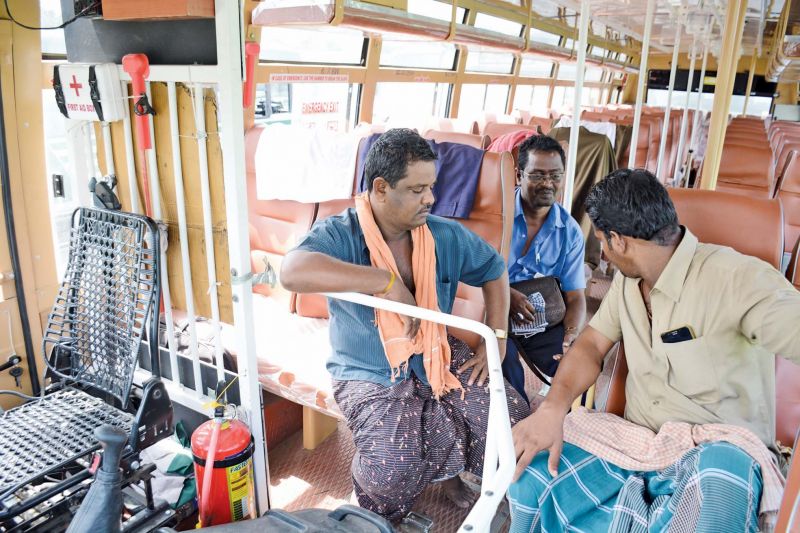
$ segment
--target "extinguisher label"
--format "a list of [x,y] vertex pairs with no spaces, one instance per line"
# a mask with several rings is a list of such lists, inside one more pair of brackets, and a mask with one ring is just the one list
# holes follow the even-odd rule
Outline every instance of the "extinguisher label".
[[231,503],[231,517],[233,521],[251,518],[250,514],[251,502],[251,488],[253,487],[252,472],[252,457],[246,461],[234,466],[227,468],[227,475],[229,494],[229,500]]

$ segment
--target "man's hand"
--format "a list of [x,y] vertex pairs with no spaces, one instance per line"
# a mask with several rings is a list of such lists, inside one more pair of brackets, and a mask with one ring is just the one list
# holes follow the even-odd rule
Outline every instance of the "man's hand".
[[518,479],[530,463],[536,454],[543,450],[549,450],[548,470],[554,478],[558,472],[558,466],[563,444],[563,423],[567,412],[544,402],[538,410],[525,419],[521,421],[512,428],[512,434],[517,460],[517,464],[514,476],[514,482]]
[[[456,373],[460,374],[471,368],[472,372],[468,381],[468,385],[471,386],[476,382],[480,388],[487,382],[489,373],[486,346],[483,340],[471,358],[458,369]],[[499,352],[501,363],[504,358],[505,352],[501,343],[499,346]]]
[[[569,331],[564,335],[564,339],[562,345],[562,355],[566,355],[574,343],[578,336],[578,333],[575,331]],[[561,359],[562,356],[558,356],[557,359]]]
[[535,310],[533,306],[528,300],[524,293],[510,287],[510,301],[509,314],[513,322],[517,324],[522,324],[526,322],[532,322],[534,319],[534,314]]
[[[383,297],[390,300],[414,306],[418,305],[415,298],[403,282],[399,275],[390,289]],[[408,338],[413,340],[419,330],[421,321],[418,319],[404,315],[400,315],[405,327],[405,333]]]

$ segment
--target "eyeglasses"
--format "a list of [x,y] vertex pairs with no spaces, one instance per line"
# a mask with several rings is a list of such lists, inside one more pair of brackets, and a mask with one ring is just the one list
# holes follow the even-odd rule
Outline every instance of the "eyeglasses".
[[520,177],[528,179],[535,182],[540,182],[546,180],[550,180],[551,182],[558,183],[560,182],[564,175],[564,171],[556,171],[548,173],[536,171],[530,174],[523,171],[519,171]]

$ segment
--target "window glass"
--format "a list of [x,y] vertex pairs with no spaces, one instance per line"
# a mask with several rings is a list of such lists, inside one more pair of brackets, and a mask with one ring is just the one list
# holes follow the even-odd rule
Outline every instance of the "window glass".
[[450,43],[407,40],[400,36],[392,36],[383,40],[381,48],[381,66],[416,68],[423,68],[453,70],[455,66],[455,47]]
[[575,46],[575,42],[573,39],[569,38],[564,38],[564,40],[562,46],[563,47],[569,50],[575,49],[575,50],[577,54],[577,47]]
[[514,36],[521,36],[522,26],[521,24],[496,17],[482,13],[478,13],[476,16],[475,27]]
[[483,111],[498,114],[505,114],[509,90],[511,86],[505,85],[491,84],[487,85],[483,84],[464,84],[462,87],[461,98],[459,106],[459,118],[465,118],[470,119],[477,118]]
[[266,84],[258,84],[256,88],[255,108],[256,122],[262,124],[278,123],[296,125],[312,128],[323,128],[335,131],[350,131],[357,121],[357,104],[359,85],[344,83],[288,83],[274,82]]
[[330,63],[355,65],[362,64],[362,58],[365,39],[361,31],[341,28],[318,28],[310,29],[267,26],[262,28],[260,59],[266,61],[314,63]]
[[[452,5],[435,0],[408,0],[407,9],[409,13],[438,19],[441,20],[450,21],[452,14]],[[461,7],[457,7],[457,22],[463,22],[465,18],[465,9]]]
[[531,77],[550,78],[552,74],[553,61],[551,61],[536,59],[528,57],[523,57],[520,69],[520,76]]
[[[64,29],[40,31],[41,39],[42,53],[52,55],[66,55],[66,50],[64,32]],[[48,27],[60,25],[63,21],[60,0],[40,0],[41,15],[40,19],[42,27]]]
[[515,92],[513,106],[514,109],[529,110],[533,94],[533,85],[518,85]]
[[423,83],[383,82],[377,84],[373,112],[373,123],[390,123],[397,126],[420,127],[432,117],[446,117],[450,85],[439,83]]
[[472,49],[468,51],[466,66],[466,71],[471,72],[480,72],[509,74],[512,70],[514,56],[513,53],[485,51],[478,49]]
[[587,67],[585,73],[584,77],[584,81],[591,82],[598,82],[602,81],[602,78],[605,71],[601,68],[591,67]]
[[530,32],[530,36],[531,42],[535,42],[552,45],[554,46],[558,46],[561,38],[561,36],[534,28],[531,28]]
[[608,50],[605,49],[601,47],[596,46],[592,46],[590,50],[592,55],[599,57],[603,57],[604,58],[608,56]]
[[484,107],[484,111],[500,114],[505,114],[510,86],[506,85],[488,84],[486,92],[486,99]]
[[560,63],[559,66],[558,75],[557,79],[562,80],[576,80],[577,67],[575,63]]
[[548,106],[548,99],[550,91],[550,87],[546,85],[536,85],[534,87],[532,100],[530,110],[533,114],[541,116],[547,116]]
[[564,102],[564,98],[566,87],[561,86],[554,87],[552,103],[552,107],[556,109],[560,109]]

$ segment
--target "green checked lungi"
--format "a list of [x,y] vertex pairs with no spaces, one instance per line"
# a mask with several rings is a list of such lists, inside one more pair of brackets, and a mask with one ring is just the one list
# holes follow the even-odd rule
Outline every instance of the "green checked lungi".
[[508,491],[512,520],[511,533],[568,531],[575,532],[752,532],[758,529],[758,511],[762,488],[762,479],[760,465],[741,449],[727,442],[715,442],[698,446],[687,453],[676,463],[662,471],[640,472],[622,469],[571,444],[565,442],[556,477],[552,478],[547,469],[548,452],[541,452],[536,456],[520,478]]

